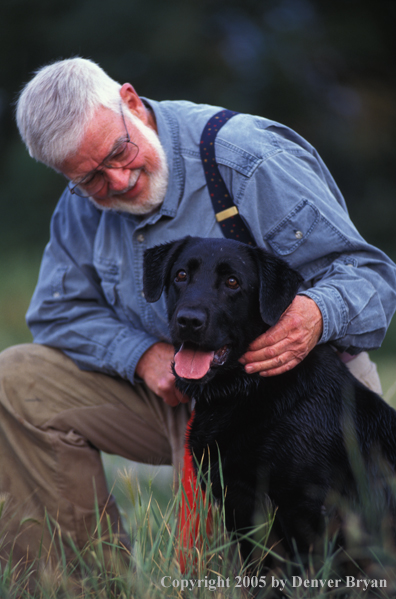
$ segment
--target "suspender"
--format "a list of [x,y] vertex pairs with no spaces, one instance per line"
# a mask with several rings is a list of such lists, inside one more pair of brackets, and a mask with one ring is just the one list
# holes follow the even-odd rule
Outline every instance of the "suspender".
[[204,170],[206,181],[216,218],[220,225],[224,236],[227,238],[236,239],[250,245],[256,245],[254,239],[239,213],[230,195],[216,163],[214,142],[218,132],[225,123],[231,118],[238,113],[228,110],[222,110],[210,118],[203,131],[200,144],[200,151],[202,163]]

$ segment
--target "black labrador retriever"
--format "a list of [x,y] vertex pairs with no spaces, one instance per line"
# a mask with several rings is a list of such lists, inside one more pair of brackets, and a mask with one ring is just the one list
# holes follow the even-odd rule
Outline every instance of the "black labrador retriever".
[[[264,378],[257,374],[246,374],[238,360],[245,352],[251,342],[277,322],[298,291],[302,278],[283,261],[261,249],[224,239],[186,238],[148,249],[144,258],[144,292],[148,303],[157,301],[165,288],[171,338],[175,347],[174,370],[177,387],[195,401],[195,416],[189,438],[190,448],[197,461],[203,463],[203,473],[207,474],[210,458],[210,476],[214,498],[224,502],[227,529],[243,533],[255,524],[257,511],[269,500],[277,510],[273,529],[290,555],[299,554],[306,557],[324,533],[329,520],[338,522],[346,518],[346,503],[359,511],[366,525],[377,514],[382,520],[386,514],[396,514],[392,483],[396,468],[396,412],[379,397],[354,378],[330,345],[319,345],[297,366],[284,374]],[[253,547],[247,538],[241,541],[242,556],[247,559]],[[341,525],[337,543],[346,543]]]

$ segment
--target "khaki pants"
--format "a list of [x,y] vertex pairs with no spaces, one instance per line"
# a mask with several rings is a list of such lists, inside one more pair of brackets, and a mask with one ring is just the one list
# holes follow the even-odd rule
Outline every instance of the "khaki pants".
[[[13,562],[23,563],[38,555],[39,549],[45,560],[52,542],[47,526],[42,527],[45,516],[44,505],[50,518],[58,522],[64,537],[70,536],[80,550],[87,542],[88,534],[96,526],[95,496],[103,518],[102,535],[109,515],[114,533],[119,534],[121,542],[128,543],[114,500],[108,494],[99,450],[123,456],[131,460],[153,464],[172,464],[182,466],[184,432],[190,411],[185,403],[173,408],[167,405],[144,385],[133,386],[124,380],[98,373],[82,371],[62,352],[40,345],[31,344],[11,348],[0,354],[0,501],[6,501],[0,520],[0,534],[3,538],[0,547],[0,556],[3,561],[13,550]],[[71,550],[64,542],[67,558],[73,557]],[[55,550],[50,555],[55,558]]]
[[346,365],[354,376],[369,388],[382,396],[382,388],[377,369],[376,364],[371,361],[367,352],[362,352],[346,364]]
[[[58,523],[64,537],[70,537],[78,548],[82,548],[96,523],[95,496],[101,513],[109,516],[113,532],[119,535],[121,542],[128,543],[114,500],[109,497],[99,451],[116,454],[131,460],[153,464],[174,464],[178,470],[182,462],[185,427],[189,416],[189,409],[186,403],[172,409],[143,384],[134,386],[122,379],[98,373],[82,371],[63,353],[45,346],[30,344],[7,349],[0,356],[0,504],[5,503],[0,519],[0,558],[5,560],[12,549],[14,563],[20,560],[22,564],[40,553],[47,559],[47,554],[54,557],[57,552],[49,551],[53,544],[47,527],[43,525],[46,510],[49,517]],[[365,382],[378,389],[379,381],[366,354],[362,354],[350,363]],[[65,542],[66,556],[71,558],[72,554]],[[103,536],[106,520],[104,516],[102,532]]]

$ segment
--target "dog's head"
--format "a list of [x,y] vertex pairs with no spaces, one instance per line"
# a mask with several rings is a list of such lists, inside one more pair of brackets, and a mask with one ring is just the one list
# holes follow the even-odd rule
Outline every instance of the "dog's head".
[[186,238],[148,249],[144,256],[144,291],[147,302],[157,302],[165,288],[170,332],[175,349],[175,372],[180,378],[204,383],[211,379],[221,367],[226,369],[235,368],[251,342],[276,322],[295,296],[302,280],[301,276],[284,262],[260,248],[254,248],[232,240],[185,237]]

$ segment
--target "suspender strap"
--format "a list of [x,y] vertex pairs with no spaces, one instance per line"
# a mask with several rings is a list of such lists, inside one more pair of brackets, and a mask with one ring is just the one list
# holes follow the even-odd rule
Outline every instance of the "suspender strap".
[[241,217],[230,195],[216,163],[215,152],[215,139],[218,132],[225,123],[231,118],[238,113],[228,110],[222,110],[213,116],[206,125],[203,131],[200,144],[200,149],[201,157],[208,189],[212,202],[216,218],[220,225],[224,236],[227,238],[235,239],[250,245],[256,245],[254,240],[248,228]]

